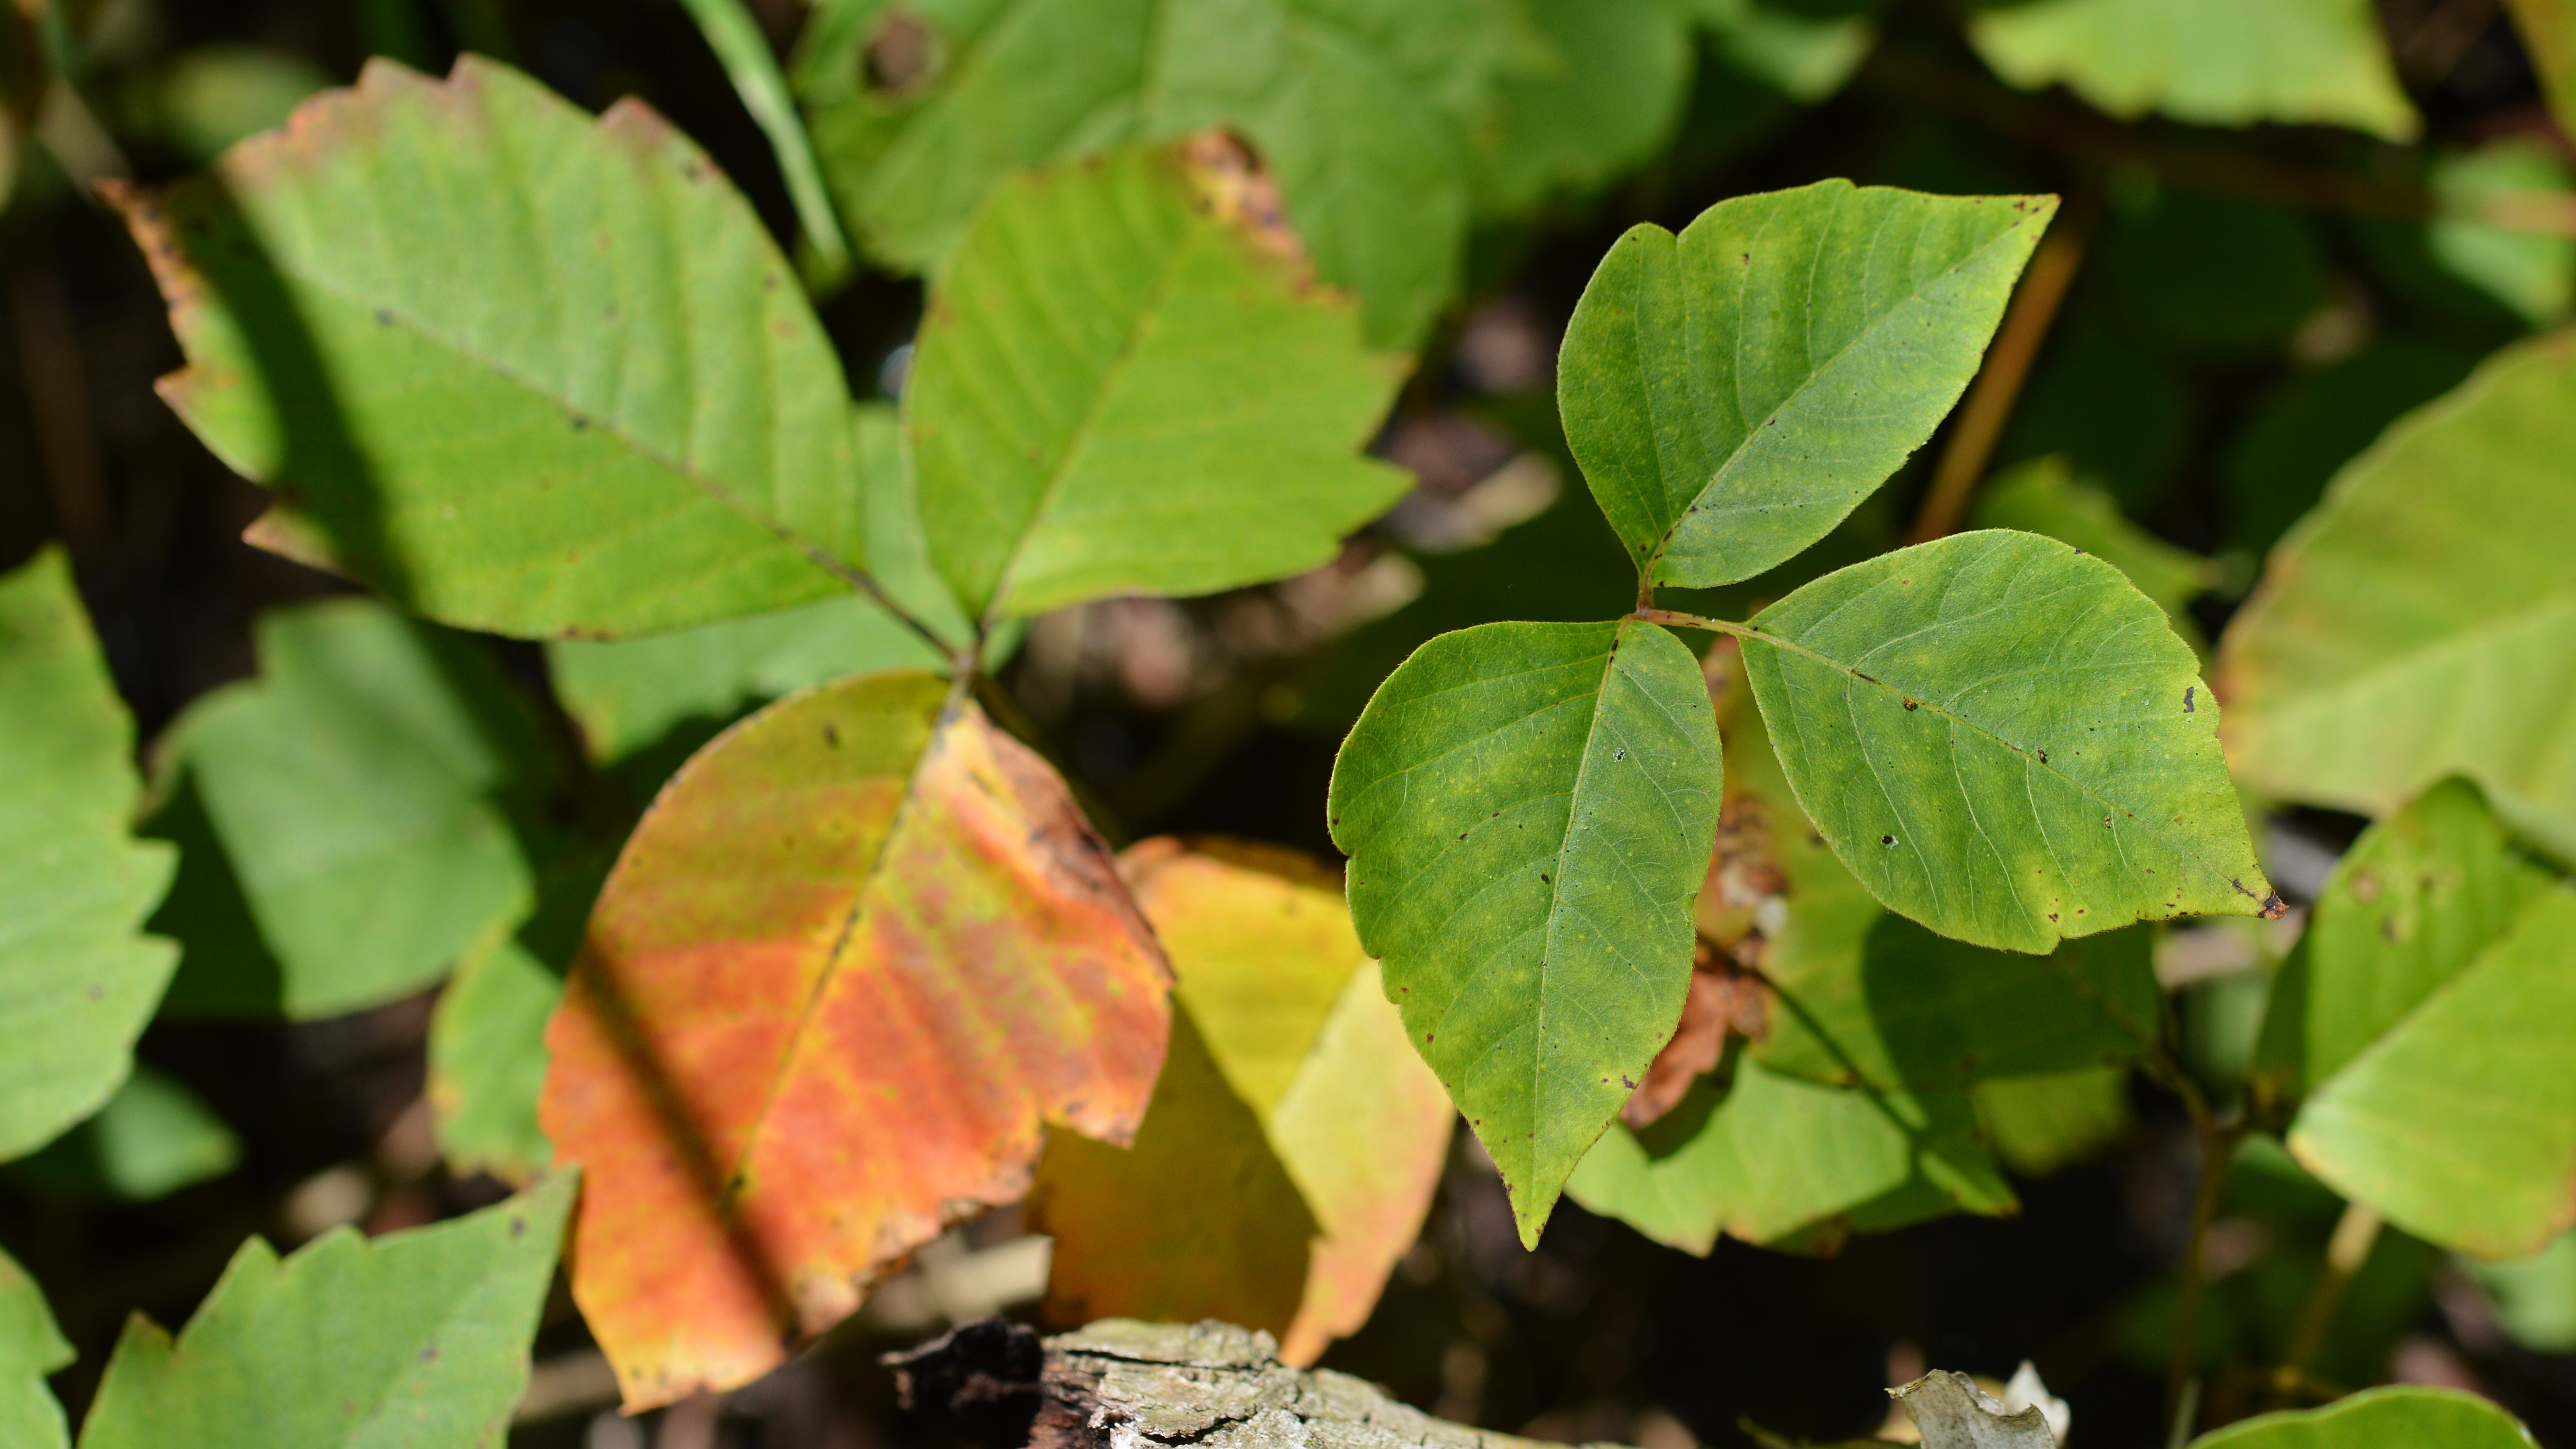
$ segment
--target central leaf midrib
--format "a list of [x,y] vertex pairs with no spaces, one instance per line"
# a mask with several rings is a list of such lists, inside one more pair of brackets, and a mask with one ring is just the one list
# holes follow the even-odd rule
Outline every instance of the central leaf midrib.
[[[2017,745],[1975,721],[1930,700],[1912,695],[1862,674],[1855,668],[1792,639],[1765,631],[1754,625],[1739,625],[1726,631],[1743,640],[1767,643],[1824,665],[1900,700],[1912,700],[1921,710],[1960,726],[2023,758],[2026,768],[2034,768],[2068,784],[2084,796],[2137,821],[2140,817],[2100,793],[2096,788],[2047,761],[2036,759],[2033,750]],[[2197,850],[2185,850],[2155,822],[2140,821],[2139,828],[2217,878],[2242,887],[2237,878],[2206,863]]]
[[1644,565],[1645,576],[1652,581],[1665,554],[1692,512],[1737,466],[1767,426],[1806,393],[1824,373],[1857,348],[1876,336],[1901,308],[1919,299],[1932,287],[1962,271],[2020,228],[2014,223],[1910,292],[1813,369],[1757,422],[1749,423],[1744,436],[1664,531]]
[[576,402],[540,385],[502,361],[476,353],[460,341],[425,325],[417,315],[383,303],[371,302],[338,282],[283,262],[272,254],[265,259],[274,272],[361,311],[377,311],[393,318],[392,325],[408,335],[435,346],[475,370],[482,371],[568,413],[621,444],[629,452],[694,487],[699,494],[736,514],[805,556],[806,561],[846,585],[853,566],[783,522],[763,515],[733,495],[728,486],[650,445],[622,425],[580,407]]

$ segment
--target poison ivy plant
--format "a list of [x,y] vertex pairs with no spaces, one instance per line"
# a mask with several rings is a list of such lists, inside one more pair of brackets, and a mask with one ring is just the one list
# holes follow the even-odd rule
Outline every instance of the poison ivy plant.
[[38,1285],[7,1253],[0,1253],[0,1441],[27,1449],[60,1449],[70,1443],[63,1412],[44,1382],[46,1376],[74,1361],[74,1347],[60,1334]]
[[293,1449],[401,1443],[458,1444],[498,1440],[527,1381],[530,1342],[552,1273],[576,1179],[567,1172],[530,1192],[451,1222],[368,1240],[338,1228],[282,1259],[259,1238],[246,1242],[189,1324],[175,1337],[138,1315],[121,1335],[80,1435],[81,1449],[136,1449],[182,1442],[255,1443]]
[[539,1122],[561,1158],[582,1164],[587,1184],[573,1238],[572,1290],[634,1409],[745,1382],[783,1361],[787,1345],[844,1318],[872,1281],[963,1214],[1021,1196],[1046,1122],[1117,1142],[1132,1138],[1163,1054],[1169,973],[1160,947],[1056,773],[935,675],[889,672],[791,695],[729,731],[683,769],[636,830],[602,892],[546,1040],[551,1055]]
[[145,1202],[233,1171],[241,1158],[241,1142],[228,1125],[180,1081],[140,1063],[112,1098],[96,1113],[36,1153],[0,1170],[11,1181],[52,1195]]
[[1374,344],[1408,348],[1457,289],[1470,203],[1472,136],[1489,121],[1500,76],[1544,63],[1536,39],[1499,0],[1365,0],[1353,5],[1304,0],[1060,0],[892,5],[879,0],[837,0],[818,9],[794,69],[827,176],[866,246],[884,260],[918,270],[939,265],[992,185],[1011,169],[1095,152],[1134,139],[1162,139],[1223,125],[1243,134],[1273,167],[1323,278],[1360,294]]
[[1390,505],[1409,485],[1402,472],[1356,454],[1387,406],[1399,371],[1363,348],[1355,314],[1302,279],[1293,236],[1263,224],[1254,181],[1228,172],[1223,146],[1193,152],[1216,163],[1194,163],[1173,150],[1136,150],[1003,182],[954,252],[920,337],[903,400],[929,557],[969,610],[991,623],[1109,594],[1198,594],[1302,571],[1332,558],[1342,535]]
[[[169,1009],[178,1014],[316,1018],[383,1003],[436,981],[477,937],[519,919],[532,905],[533,873],[512,823],[549,789],[553,763],[536,719],[492,662],[470,642],[404,618],[370,599],[341,599],[268,613],[256,628],[262,675],[201,697],[173,727],[161,750],[204,823],[169,817],[161,827],[189,844],[179,883],[156,923],[192,948],[170,991]],[[240,939],[245,914],[257,933]]]
[[2136,117],[2152,110],[2197,125],[2240,125],[2263,121],[2344,125],[2397,141],[2411,139],[2421,126],[2393,72],[2370,0],[1992,0],[1975,13],[1967,32],[1981,55],[2005,80],[2029,90],[2063,81],[2092,104],[2117,117]]
[[2443,776],[2471,777],[2507,822],[2564,859],[2576,858],[2576,735],[2561,727],[2576,703],[2576,581],[2564,564],[2576,546],[2576,511],[2566,508],[2563,459],[2576,440],[2576,340],[2554,333],[2505,350],[2448,396],[2412,414],[2337,475],[2324,501],[2277,548],[2262,584],[2222,638],[2217,676],[2228,701],[2230,758],[2247,783],[2274,796],[2386,815]]
[[[377,60],[354,88],[308,101],[295,128],[244,142],[208,173],[157,196],[122,191],[120,203],[159,279],[191,366],[163,382],[163,395],[227,464],[279,491],[253,536],[282,552],[347,572],[404,608],[453,624],[531,636],[647,633],[788,606],[841,592],[866,558],[864,510],[842,370],[787,266],[747,205],[698,150],[640,103],[625,102],[597,122],[516,71],[468,55],[443,83]],[[362,235],[336,223],[355,212],[375,219]],[[542,174],[510,158],[547,157]]]
[[0,949],[9,965],[0,992],[0,1160],[23,1156],[106,1104],[131,1067],[131,1048],[169,980],[178,954],[168,941],[140,934],[138,927],[170,881],[174,862],[167,846],[133,840],[130,821],[140,789],[131,761],[132,723],[113,687],[62,553],[50,550],[0,579],[0,763],[0,853],[11,865],[0,881]]
[[2321,1408],[2260,1415],[2192,1440],[2192,1449],[2371,1449],[2400,1443],[2425,1449],[2527,1449],[2532,1441],[2520,1424],[2486,1399],[2455,1390],[2408,1386],[2390,1386],[2362,1391]]
[[1304,857],[1272,848],[1153,840],[1129,849],[1120,867],[1173,961],[1177,982],[1172,1046],[1131,1151],[1060,1133],[1052,1137],[1030,1197],[1031,1224],[1054,1237],[1047,1317],[1072,1326],[1107,1316],[1183,1322],[1212,1317],[1276,1333],[1284,1360],[1303,1364],[1364,1323],[1390,1270],[1421,1229],[1452,1133],[1453,1110],[1438,1081],[1405,1043],[1402,1023],[1358,942],[1333,875]]
[[1478,210],[1503,215],[1524,213],[1560,194],[1585,194],[1624,173],[1658,149],[1677,119],[1691,80],[1696,37],[1689,13],[1678,0],[1542,0],[1529,6],[1530,19],[1549,49],[1545,64],[1502,77],[1495,89],[1497,123],[1488,128],[1477,154]]
[[2077,477],[2063,455],[2049,455],[2018,466],[1988,481],[1979,492],[1972,519],[1979,528],[2015,529],[2054,538],[2111,563],[2183,630],[2186,605],[2218,583],[2218,567],[2210,560],[2161,540],[2121,515],[2116,498],[2092,482]]
[[[1411,1034],[1501,1169],[1524,1240],[1533,1243],[1561,1187],[1671,1038],[1692,978],[1692,912],[1718,822],[1722,769],[1706,682],[1662,624],[1734,635],[1789,788],[1833,856],[1886,907],[1968,945],[2036,953],[2143,919],[2282,911],[2254,858],[2218,746],[2216,707],[2162,610],[2108,563],[2038,536],[1994,530],[1945,538],[1826,573],[1741,625],[1651,608],[1654,585],[1739,581],[1812,545],[1901,463],[1957,397],[2054,202],[2045,198],[1944,198],[1826,183],[1720,203],[1677,238],[1648,226],[1623,236],[1583,295],[1559,365],[1560,402],[1574,454],[1638,568],[1637,613],[1609,624],[1487,624],[1432,639],[1386,679],[1342,747],[1327,808],[1363,944],[1380,957]],[[1973,1140],[1968,1100],[1948,1085],[1890,1123],[1939,1136],[1944,1112]],[[2127,1042],[2137,1042],[2135,990],[2122,988]],[[2024,1071],[2093,1065],[2039,1056]],[[1934,1187],[1981,1195],[1954,1172]],[[1813,1218],[1750,1226],[1766,1237]]]

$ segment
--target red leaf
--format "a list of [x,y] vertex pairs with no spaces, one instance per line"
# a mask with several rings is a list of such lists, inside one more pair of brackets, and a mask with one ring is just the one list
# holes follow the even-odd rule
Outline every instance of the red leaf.
[[711,743],[664,790],[609,877],[547,1040],[553,1056],[540,1116],[560,1155],[583,1164],[586,1182],[570,1255],[573,1292],[635,1410],[746,1382],[781,1362],[790,1343],[846,1317],[872,1282],[952,1222],[1025,1193],[1045,1122],[1124,1143],[1142,1119],[1169,1030],[1169,966],[1101,844],[1052,769],[928,675],[886,673],[844,681],[780,701]]

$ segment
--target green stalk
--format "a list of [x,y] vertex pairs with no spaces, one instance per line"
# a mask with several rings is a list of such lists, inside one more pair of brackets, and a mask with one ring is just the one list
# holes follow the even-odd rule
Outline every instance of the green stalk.
[[810,291],[824,292],[847,276],[852,264],[850,249],[825,186],[812,147],[765,35],[739,0],[682,0],[749,112],[770,141],[811,255],[807,279]]

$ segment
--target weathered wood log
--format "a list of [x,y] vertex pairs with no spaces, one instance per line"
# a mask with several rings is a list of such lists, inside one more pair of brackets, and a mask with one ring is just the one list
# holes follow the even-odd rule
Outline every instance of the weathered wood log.
[[1187,1326],[1104,1320],[1078,1331],[1043,1339],[1024,1326],[991,1320],[965,1326],[919,1349],[887,1357],[906,1408],[939,1421],[986,1449],[1312,1449],[1564,1449],[1431,1417],[1359,1378],[1329,1370],[1297,1370],[1280,1362],[1272,1335],[1212,1321]]

